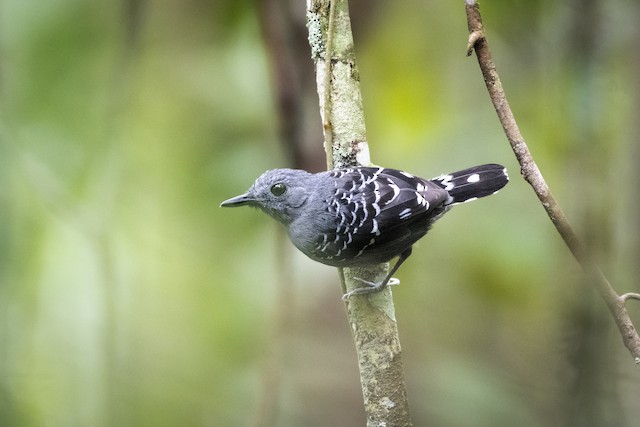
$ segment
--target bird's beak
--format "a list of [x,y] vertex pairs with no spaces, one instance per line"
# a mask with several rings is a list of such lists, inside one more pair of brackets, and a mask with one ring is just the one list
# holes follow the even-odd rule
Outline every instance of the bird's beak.
[[245,205],[255,201],[255,199],[249,196],[248,193],[246,193],[229,199],[224,201],[220,204],[220,207],[235,207]]

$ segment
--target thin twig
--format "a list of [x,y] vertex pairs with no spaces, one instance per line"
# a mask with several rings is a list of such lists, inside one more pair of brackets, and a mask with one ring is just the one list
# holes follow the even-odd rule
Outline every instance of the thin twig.
[[637,299],[638,294],[626,294],[621,297],[615,291],[603,273],[594,261],[586,247],[580,240],[551,192],[533,158],[520,132],[512,112],[507,101],[505,93],[490,52],[477,0],[465,0],[468,27],[470,36],[468,42],[468,55],[471,55],[471,46],[475,49],[476,55],[491,99],[503,129],[521,167],[521,172],[525,180],[530,184],[557,230],[569,249],[590,279],[609,308],[620,331],[624,343],[636,361],[640,359],[640,338],[629,316],[624,303],[628,299]]
[[640,301],[640,294],[636,293],[626,293],[622,295],[621,294],[620,298],[622,301],[626,301],[630,299],[632,299]]

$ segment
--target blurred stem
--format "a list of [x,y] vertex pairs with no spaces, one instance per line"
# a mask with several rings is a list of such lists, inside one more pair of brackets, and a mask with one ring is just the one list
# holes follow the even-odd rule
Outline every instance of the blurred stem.
[[293,290],[293,279],[291,275],[291,257],[289,241],[285,233],[278,227],[276,252],[278,256],[276,296],[274,309],[272,315],[269,337],[267,341],[269,354],[266,358],[262,376],[262,387],[259,404],[254,425],[259,427],[277,426],[278,404],[280,399],[283,367],[283,360],[286,356],[285,343],[287,326],[291,309]]
[[[632,239],[632,246],[627,252],[627,262],[631,265],[633,276],[640,277],[640,265],[637,261],[640,256],[640,198],[636,193],[630,199],[631,204],[628,215],[634,220],[626,227]],[[634,77],[629,81],[629,86],[633,91],[633,103],[631,117],[640,117],[640,53],[638,49],[633,49],[631,53],[631,75]],[[636,165],[640,164],[640,144],[634,142],[631,146],[631,152],[628,160],[632,173],[630,178],[632,183],[640,181],[640,168]],[[630,137],[630,141],[640,141],[640,121],[635,120]],[[640,42],[640,27],[636,26],[632,45],[637,47]],[[640,20],[640,2],[636,2],[634,12],[635,21]]]
[[[569,0],[568,8],[581,12],[567,14],[565,23],[566,63],[572,78],[565,83],[567,102],[581,107],[573,110],[563,119],[573,131],[567,139],[570,149],[568,161],[565,165],[566,185],[577,195],[585,188],[589,188],[589,197],[577,197],[572,202],[572,225],[594,258],[605,267],[610,267],[614,252],[612,246],[613,229],[616,219],[611,213],[611,208],[619,198],[619,194],[600,184],[607,181],[607,175],[612,165],[613,146],[610,142],[610,136],[604,132],[610,119],[604,113],[609,107],[606,93],[599,82],[599,70],[605,60],[608,41],[601,36],[602,27],[600,18],[605,7],[601,0]],[[584,426],[624,425],[624,417],[620,411],[606,411],[604,402],[612,402],[615,395],[615,382],[609,381],[608,373],[597,367],[609,365],[614,362],[616,352],[609,351],[614,344],[607,316],[594,292],[581,292],[576,295],[569,296],[571,304],[564,306],[561,327],[566,332],[565,345],[560,354],[571,367],[571,373],[563,381],[562,394],[558,397],[562,423]],[[580,287],[588,277],[574,277],[573,281]]]
[[489,49],[477,0],[465,0],[468,27],[470,35],[467,50],[469,56],[474,49],[491,99],[503,129],[521,167],[521,172],[525,180],[530,184],[566,245],[588,276],[607,305],[620,331],[624,343],[637,363],[640,363],[640,338],[629,316],[625,306],[625,299],[618,295],[593,259],[587,248],[578,237],[547,185],[522,136],[509,105]]
[[[297,16],[296,4],[280,0],[261,0],[256,2],[263,43],[267,53],[277,115],[278,129],[278,137],[284,148],[284,152],[288,157],[287,161],[291,167],[308,170],[322,168],[324,164],[320,157],[321,152],[317,149],[318,133],[319,127],[315,115],[306,114],[307,99],[315,95],[310,75],[311,67],[308,56],[308,48],[300,37],[306,32],[303,15]],[[310,137],[310,128],[313,132],[313,137]]]
[[[338,168],[370,164],[358,74],[353,46],[353,41],[347,0],[316,0],[308,2],[307,23],[309,31],[309,40],[316,71],[316,79],[326,142],[330,140],[331,154],[328,166]],[[388,288],[382,292],[367,296],[356,296],[346,302],[347,315],[356,346],[365,408],[367,416],[367,426],[411,426],[397,325],[391,292]],[[366,268],[347,268],[339,270],[344,292],[361,285],[353,277],[376,281],[383,278],[388,267],[386,263]]]
[[[304,150],[307,125],[307,118],[304,113],[305,100],[312,86],[305,83],[306,66],[308,66],[308,51],[302,42],[298,44],[298,26],[302,27],[302,20],[296,20],[290,3],[279,0],[261,0],[256,3],[263,40],[268,56],[270,66],[272,85],[275,89],[275,99],[278,116],[278,137],[282,144],[292,167],[306,169],[314,163],[310,156]],[[276,251],[277,255],[275,298],[270,323],[268,327],[267,352],[262,369],[262,382],[253,426],[264,427],[277,425],[283,378],[282,376],[286,371],[283,360],[286,356],[286,342],[293,301],[294,284],[291,272],[292,258],[287,237],[282,229],[278,227]]]

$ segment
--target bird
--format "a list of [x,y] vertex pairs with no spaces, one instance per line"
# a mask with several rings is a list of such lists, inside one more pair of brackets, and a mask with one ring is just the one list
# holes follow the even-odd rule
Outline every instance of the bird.
[[357,287],[343,296],[344,301],[355,295],[364,295],[380,292],[388,286],[400,282],[392,277],[411,254],[413,245],[427,233],[435,221],[455,205],[494,194],[506,185],[509,179],[506,168],[498,164],[485,164],[428,179],[422,178],[401,170],[381,167],[349,167],[314,173],[296,169],[275,169],[266,171],[256,179],[247,192],[222,202],[221,207],[253,206],[258,208],[285,226],[291,242],[303,253],[313,260],[333,267],[351,267],[371,265],[388,262],[397,257],[397,261],[380,283],[357,279],[365,286]]

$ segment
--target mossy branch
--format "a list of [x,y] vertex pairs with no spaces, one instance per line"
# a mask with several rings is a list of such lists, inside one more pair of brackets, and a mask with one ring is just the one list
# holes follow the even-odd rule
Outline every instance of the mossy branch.
[[[307,21],[311,51],[315,66],[317,85],[327,153],[327,168],[369,165],[370,161],[366,135],[363,109],[347,0],[308,0]],[[411,426],[398,332],[391,292],[388,288],[381,292],[365,296],[354,296],[345,302],[348,320],[352,331],[356,347],[368,427],[381,426]],[[385,275],[389,265],[384,264],[367,268],[346,268],[340,270],[343,294],[361,285],[354,277],[372,281],[381,280]]]

